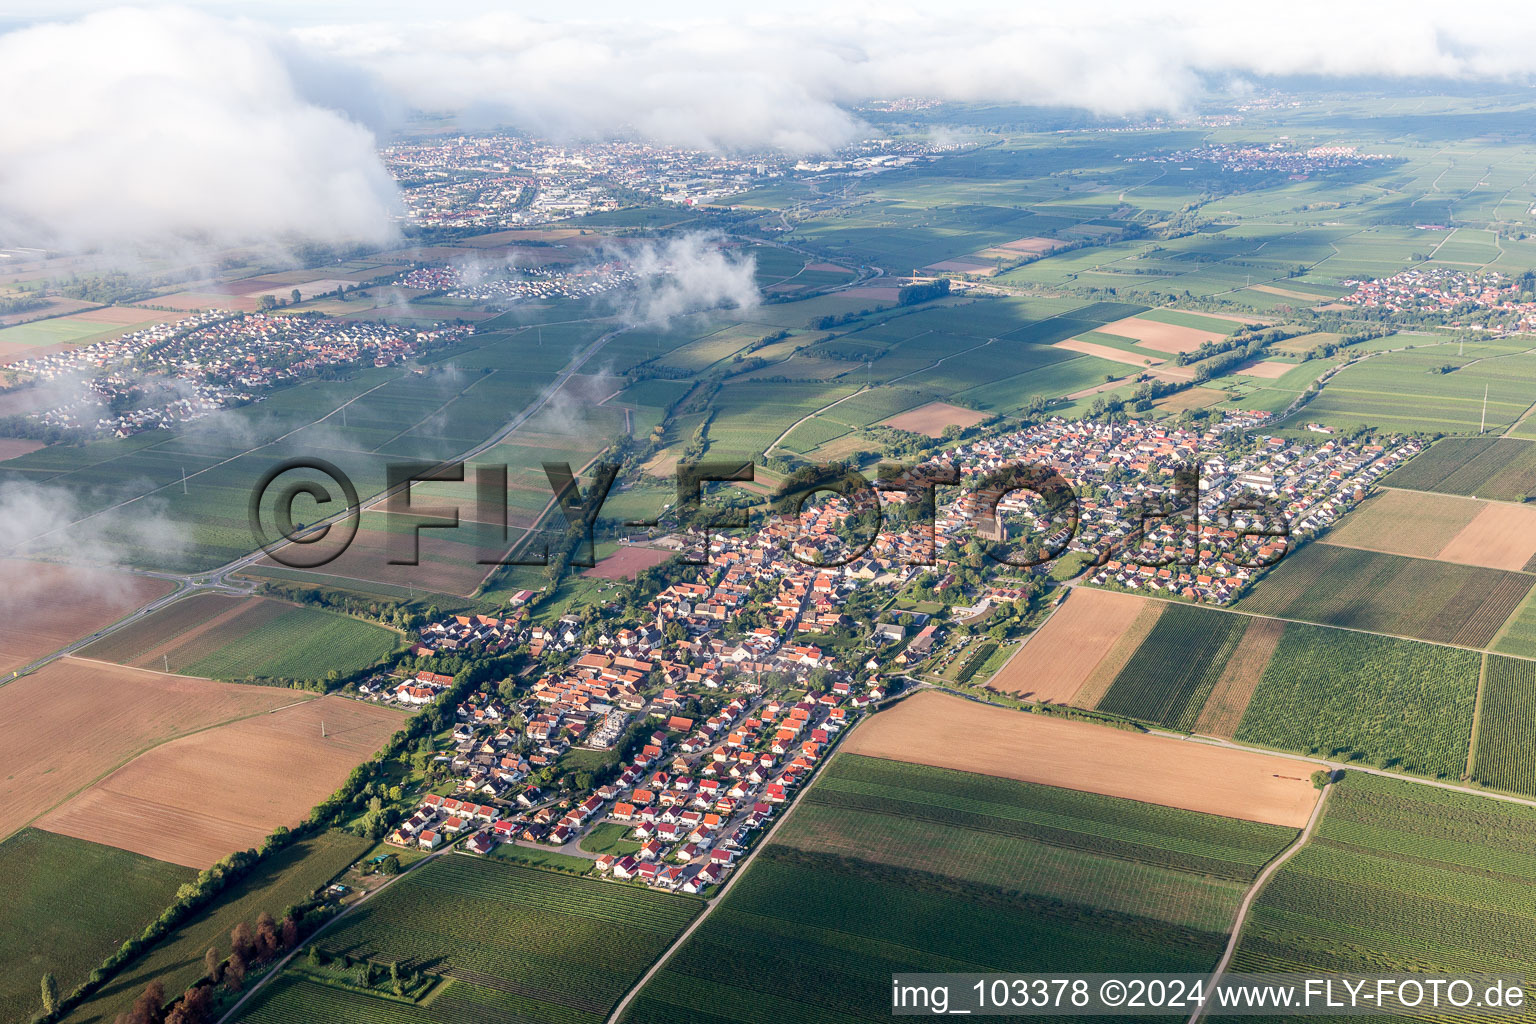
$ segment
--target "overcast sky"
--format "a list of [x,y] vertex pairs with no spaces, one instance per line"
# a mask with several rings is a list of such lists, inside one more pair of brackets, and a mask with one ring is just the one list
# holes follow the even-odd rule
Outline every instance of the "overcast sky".
[[1536,68],[1536,20],[1525,3],[1345,3],[1310,0],[1258,7],[1198,0],[1169,4],[1099,3],[782,3],[734,17],[718,2],[514,4],[460,0],[448,3],[202,2],[180,7],[103,7],[74,0],[11,0],[0,34],[0,94],[27,100],[0,105],[0,242],[75,247],[177,241],[211,245],[291,236],[378,241],[387,235],[398,198],[374,151],[377,139],[415,110],[462,115],[467,121],[508,124],[557,138],[602,136],[625,130],[662,142],[720,150],[769,148],[796,155],[822,152],[868,134],[849,107],[869,97],[906,96],[1080,107],[1106,116],[1187,112],[1209,90],[1240,96],[1266,75],[1428,77],[1526,86]]

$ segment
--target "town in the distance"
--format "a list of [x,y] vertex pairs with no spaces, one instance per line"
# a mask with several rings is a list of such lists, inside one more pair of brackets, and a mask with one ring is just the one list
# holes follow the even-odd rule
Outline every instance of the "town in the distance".
[[[0,18],[0,79],[50,97],[0,115],[0,871],[0,1024],[775,1024],[1048,1010],[1021,976],[1199,977],[1201,992],[1246,979],[1501,978],[1529,996],[1536,921],[1536,568],[1536,66],[1454,12],[1401,11],[1405,35],[1300,40],[1266,15],[1122,12],[1133,33],[907,10],[885,25],[769,11],[748,39],[714,11],[687,25],[636,12],[603,27],[568,14],[365,15],[323,3],[301,15],[193,9],[62,10]],[[1466,1007],[1397,1004],[1404,1018],[1472,1020]],[[1199,1001],[1158,1009],[1195,1022],[1224,1012]]]

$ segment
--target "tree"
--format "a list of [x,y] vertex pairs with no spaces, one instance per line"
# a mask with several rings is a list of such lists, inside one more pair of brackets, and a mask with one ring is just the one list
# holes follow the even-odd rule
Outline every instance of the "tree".
[[280,942],[277,931],[276,924],[270,913],[263,911],[258,915],[256,931],[256,948],[258,960],[265,960],[270,958],[278,951]]
[[318,945],[311,944],[307,952],[307,959],[309,964],[313,966],[323,966],[321,959],[322,954]]
[[212,984],[218,984],[222,979],[223,964],[222,959],[215,948],[209,947],[205,953],[204,959],[205,975]]
[[1321,790],[1327,786],[1332,780],[1332,772],[1327,770],[1316,770],[1311,775],[1311,780],[1316,790]]
[[297,304],[302,301],[302,294],[299,288],[293,288],[290,295],[292,303]]
[[233,993],[241,990],[247,970],[247,959],[237,951],[232,951],[225,968],[224,975],[226,988]]
[[58,986],[56,977],[49,971],[43,975],[41,981],[41,993],[43,1009],[47,1014],[51,1015],[55,1013],[58,1007]]
[[231,930],[231,947],[232,955],[239,954],[243,961],[249,962],[254,951],[255,943],[251,927],[247,922],[241,921]]
[[391,962],[389,969],[390,980],[393,993],[397,996],[404,996],[404,987],[398,962]]
[[165,994],[163,985],[158,979],[148,983],[144,990],[135,1002],[129,1016],[133,1024],[163,1024],[165,1017]]
[[300,931],[298,923],[293,914],[285,915],[280,927],[281,949],[290,950],[296,948],[300,940]]
[[277,308],[277,301],[275,297],[269,294],[263,294],[258,301],[258,309],[263,312],[269,312]]

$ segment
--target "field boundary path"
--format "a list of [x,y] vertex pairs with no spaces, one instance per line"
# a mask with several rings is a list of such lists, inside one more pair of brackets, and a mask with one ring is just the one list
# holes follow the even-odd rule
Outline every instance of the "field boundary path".
[[1296,840],[1263,869],[1249,888],[1237,910],[1226,948],[1211,975],[1205,989],[1205,999],[1189,1017],[1188,1024],[1196,1024],[1206,1012],[1211,995],[1229,966],[1239,945],[1242,930],[1254,902],[1271,877],[1309,841],[1322,814],[1333,783],[1331,778],[1321,791],[1310,817]]
[[433,852],[407,866],[398,874],[390,878],[376,888],[367,891],[357,900],[326,921],[319,929],[301,941],[281,959],[268,968],[261,978],[248,988],[237,1002],[219,1018],[216,1024],[228,1024],[236,1019],[241,1008],[270,981],[277,977],[290,961],[335,923],[345,917],[378,893],[435,859],[446,854],[457,852],[454,847],[449,846]]

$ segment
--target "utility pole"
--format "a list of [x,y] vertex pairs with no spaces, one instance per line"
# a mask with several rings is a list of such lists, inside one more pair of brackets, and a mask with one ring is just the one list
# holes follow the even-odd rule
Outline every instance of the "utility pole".
[[181,470],[184,496],[188,493],[186,472],[183,466]]
[[164,666],[166,674],[170,674],[169,666],[168,661],[168,652],[167,654],[163,654]]
[[1485,432],[1486,426],[1486,410],[1488,395],[1488,384],[1485,382],[1485,392],[1482,409],[1482,416],[1480,424],[1480,435]]

